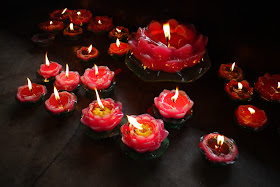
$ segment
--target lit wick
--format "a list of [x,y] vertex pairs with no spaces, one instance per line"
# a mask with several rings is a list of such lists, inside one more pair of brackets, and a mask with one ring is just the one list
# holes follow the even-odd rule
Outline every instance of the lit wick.
[[177,99],[178,98],[179,92],[179,91],[178,87],[176,87],[176,91],[174,95],[174,96],[171,97],[171,99],[175,104]]
[[102,103],[97,90],[98,89],[94,88],[96,94],[97,102],[101,111],[104,111],[105,109]]
[[280,82],[278,82],[278,86],[277,89],[280,89]]
[[32,84],[29,78],[27,78],[28,87],[31,92],[32,92]]
[[53,21],[50,21],[50,25],[54,24],[53,23]]
[[69,67],[67,63],[66,65],[66,74],[65,75],[68,80],[69,72]]
[[116,40],[116,45],[119,49],[120,45],[120,42],[118,38]]
[[65,8],[62,12],[61,14],[64,14],[66,12],[67,8]]
[[248,109],[252,116],[255,112],[255,110],[253,108],[249,107],[248,108]]
[[98,20],[98,24],[102,25],[100,24],[102,24],[101,20]]
[[134,127],[140,130],[143,130],[143,125],[137,122],[136,118],[132,117],[128,115],[126,115],[128,120],[129,124],[133,125]]
[[60,104],[61,102],[60,97],[58,92],[55,86],[54,85],[54,90],[55,98]]
[[243,87],[242,83],[238,82],[238,90],[241,91]]
[[47,52],[46,51],[45,58],[45,63],[48,68],[49,68],[50,63],[47,56]]
[[95,64],[94,63],[95,73],[95,75],[97,78],[99,73],[97,65]]
[[169,41],[171,37],[170,32],[170,28],[169,23],[164,23],[166,24],[163,24],[164,35],[165,35],[167,41],[167,45],[169,48],[170,44]]
[[235,66],[235,62],[234,62],[231,67],[230,70],[233,71],[234,71]]
[[220,149],[223,144],[224,140],[224,136],[220,135],[218,135],[217,140],[217,145],[215,145],[215,148],[217,152],[220,152]]

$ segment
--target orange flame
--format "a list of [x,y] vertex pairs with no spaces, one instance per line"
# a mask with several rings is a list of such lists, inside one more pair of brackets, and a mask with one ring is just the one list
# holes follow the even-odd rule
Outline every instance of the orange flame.
[[73,23],[70,23],[69,27],[72,32],[74,29]]
[[31,92],[32,90],[32,84],[29,78],[27,78],[28,87]]
[[46,51],[45,58],[45,62],[46,66],[48,66],[49,68],[50,63],[47,56],[47,52]]
[[238,82],[238,90],[242,90],[243,86],[242,83]]
[[224,136],[220,135],[218,135],[217,140],[217,142],[218,146],[222,146],[224,141]]
[[92,50],[92,43],[88,48],[88,52],[89,54]]
[[165,37],[169,39],[169,41],[171,37],[170,32],[170,27],[169,23],[165,23],[164,25],[163,23],[163,28]]
[[98,68],[96,64],[94,64],[95,71],[95,75],[98,76],[99,72],[98,73]]
[[277,89],[280,89],[280,82],[278,82],[278,86]]
[[174,95],[174,96],[171,97],[171,99],[173,102],[177,102],[176,101],[179,95],[179,91],[178,87],[176,87],[176,91]]
[[231,67],[230,70],[233,71],[235,66],[235,62],[234,62]]
[[81,15],[81,12],[79,11],[78,10],[77,15]]
[[58,92],[55,86],[54,87],[54,91],[55,99],[60,102],[60,97]]
[[255,110],[253,108],[249,107],[248,108],[248,109],[252,116],[255,112]]
[[69,67],[67,63],[66,66],[66,76],[65,74],[66,78],[68,78],[69,74]]
[[62,12],[61,14],[64,14],[66,12],[67,8],[65,8]]
[[96,88],[94,88],[95,91],[98,104],[101,109],[104,109],[104,107],[99,96],[98,92]]
[[120,42],[118,38],[117,37],[116,44],[118,48],[120,46]]
[[142,127],[143,125],[137,122],[136,118],[132,117],[128,115],[126,115],[129,123],[131,124],[136,128],[140,129],[141,130],[144,128]]
[[102,24],[101,20],[98,20],[98,24]]
[[117,28],[116,29],[116,30],[119,34],[121,31],[121,30]]
[[53,21],[50,21],[50,25],[53,24]]

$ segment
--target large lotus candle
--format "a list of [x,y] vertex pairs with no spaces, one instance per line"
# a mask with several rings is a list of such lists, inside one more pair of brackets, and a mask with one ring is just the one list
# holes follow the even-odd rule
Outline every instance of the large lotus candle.
[[60,92],[57,91],[56,87],[54,87],[54,91],[48,100],[45,101],[45,107],[48,112],[54,116],[59,117],[64,117],[70,115],[74,110],[77,103],[77,97],[72,93],[66,91]]
[[56,62],[49,61],[46,52],[45,57],[45,64],[41,64],[40,67],[40,68],[37,72],[39,77],[42,78],[42,81],[48,83],[46,82],[50,82],[54,81],[55,76],[59,74],[62,69],[62,66]]
[[232,80],[226,84],[224,88],[225,90],[233,101],[248,101],[252,100],[253,96],[253,87],[250,87],[248,82],[245,80],[239,82],[235,80]]
[[80,9],[78,10],[74,10],[69,16],[70,21],[75,24],[78,25],[82,26],[83,24],[87,23],[91,20],[92,16],[92,13],[88,10],[84,9]]
[[73,25],[73,23],[71,23],[70,22],[69,27],[65,28],[63,31],[64,38],[65,36],[68,39],[72,40],[76,40],[80,38],[83,32],[83,29],[81,27]]
[[87,68],[83,76],[81,76],[81,80],[85,87],[85,89],[87,92],[88,96],[92,97],[95,96],[95,93],[94,89],[96,88],[99,92],[102,98],[109,97],[112,93],[116,83],[114,79],[114,72],[110,70],[107,66],[96,66],[95,64],[93,68]]
[[73,91],[73,92],[78,90],[80,81],[80,76],[78,72],[74,71],[69,71],[69,67],[67,63],[66,66],[66,71],[61,73],[58,75],[56,75],[54,85],[58,90]]
[[29,78],[27,78],[27,85],[20,86],[18,89],[16,96],[17,100],[22,104],[24,104],[24,106],[32,106],[37,104],[43,101],[45,96],[47,92],[47,90],[45,86],[33,83],[32,84]]
[[234,80],[240,81],[243,80],[243,72],[241,68],[237,66],[235,62],[234,63],[226,64],[221,64],[220,69],[219,67],[219,71],[218,73],[221,78],[227,81]]
[[126,43],[120,42],[119,39],[116,39],[116,43],[111,43],[108,51],[109,55],[115,58],[123,57],[130,49],[130,45]]
[[106,16],[97,16],[93,18],[94,19],[90,21],[88,25],[88,30],[93,32],[96,33],[103,33],[107,32],[111,30],[113,26],[112,18],[110,18]]
[[164,127],[163,121],[159,119],[154,118],[148,114],[143,114],[136,116],[128,116],[128,120],[129,122],[122,126],[121,129],[122,137],[122,141],[125,145],[122,146],[122,149],[131,157],[135,159],[147,159],[159,157],[161,156],[168,146],[168,141],[167,137],[169,133]]
[[76,54],[77,58],[79,58],[83,64],[90,64],[97,59],[99,55],[99,51],[91,45],[88,47],[82,46],[81,48],[77,50]]
[[190,118],[192,114],[192,108],[194,103],[184,91],[179,91],[178,87],[177,86],[176,90],[172,90],[170,91],[165,89],[164,91],[160,93],[159,97],[155,97],[154,100],[155,107],[154,108],[155,115],[163,119],[166,127],[171,128],[179,129],[180,128],[186,123],[186,120]]
[[44,22],[39,25],[40,29],[44,30],[48,32],[56,32],[62,30],[63,30],[64,26],[64,23],[61,21],[55,20],[52,20]]
[[[201,59],[205,52],[205,47],[207,43],[208,39],[203,35],[198,33],[193,25],[186,25],[180,24],[174,19],[170,19],[172,20],[168,20],[169,29],[164,30],[163,25],[164,24],[157,21],[153,21],[145,28],[139,28],[137,32],[136,37],[128,41],[131,46],[133,54],[136,58],[142,62],[143,66],[155,71],[163,71],[171,73],[180,72],[183,68],[187,68],[195,65],[200,62]],[[168,30],[170,32],[168,36],[166,35]]]
[[62,10],[55,10],[51,13],[50,14],[50,18],[52,19],[64,21],[68,19],[70,14],[74,13],[72,12],[74,11],[67,8],[66,8]]

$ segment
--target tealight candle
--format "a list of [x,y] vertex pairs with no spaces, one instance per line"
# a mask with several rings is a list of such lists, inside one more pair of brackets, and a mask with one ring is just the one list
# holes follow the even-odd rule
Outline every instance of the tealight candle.
[[64,38],[65,36],[67,39],[76,40],[80,38],[83,32],[83,29],[81,27],[73,25],[73,23],[71,23],[70,22],[69,27],[65,28],[63,31]]
[[42,78],[42,81],[46,83],[51,82],[53,82],[55,78],[55,76],[59,74],[62,69],[62,66],[56,62],[49,61],[47,56],[47,52],[46,51],[45,58],[45,64],[41,64],[40,67],[41,68],[37,71],[39,78]]
[[236,118],[239,126],[242,128],[251,132],[254,132],[262,130],[267,124],[268,122],[266,114],[264,111],[252,105],[241,105],[236,109],[235,114]]
[[18,87],[18,90],[16,96],[17,100],[22,104],[24,104],[24,106],[33,106],[43,101],[45,96],[47,92],[47,90],[45,86],[39,84],[31,83],[30,79],[28,77],[27,79],[27,85],[25,85]]
[[231,99],[235,101],[248,101],[252,100],[253,96],[253,87],[250,87],[248,82],[245,80],[239,82],[235,80],[230,80],[230,82],[226,83],[224,88],[226,92],[227,92]]
[[88,47],[83,46],[79,49],[78,49],[76,53],[77,57],[78,58],[80,59],[82,63],[88,65],[86,64],[90,64],[97,59],[99,55],[99,51],[91,45]]
[[228,81],[229,81],[233,79],[239,81],[243,80],[243,72],[241,68],[237,66],[235,62],[234,63],[228,64],[221,64],[220,69],[219,67],[219,72],[218,72],[220,77],[225,80]]
[[77,97],[72,93],[66,91],[60,92],[57,91],[56,87],[54,87],[54,91],[48,100],[45,101],[45,107],[48,112],[52,115],[58,117],[64,117],[70,115],[74,110],[77,103]]
[[200,151],[206,160],[210,162],[212,164],[216,166],[222,166],[229,165],[234,163],[238,157],[238,151],[237,146],[234,140],[220,134],[216,132],[200,137],[200,141],[198,145]]
[[31,40],[35,43],[33,44],[35,44],[40,47],[46,47],[50,46],[53,42],[53,41],[55,38],[55,37],[52,33],[46,32],[48,33],[44,33],[36,34],[34,35]]
[[64,27],[64,23],[61,21],[55,20],[52,20],[44,22],[39,25],[40,29],[44,30],[48,32],[54,32],[52,33],[62,30]]
[[165,89],[164,91],[160,93],[159,97],[155,97],[154,100],[154,105],[153,109],[154,109],[155,116],[163,119],[165,123],[165,127],[170,128],[179,129],[185,124],[187,119],[191,117],[193,112],[192,108],[194,103],[184,91],[179,91],[178,87],[177,86],[176,90],[172,90],[170,91]]
[[81,75],[81,80],[85,87],[84,87],[89,97],[93,97],[95,96],[95,92],[94,89],[96,88],[101,96],[101,97],[105,98],[110,96],[113,92],[116,82],[113,78],[114,78],[114,72],[110,70],[107,66],[97,66],[95,64],[93,68],[87,68],[84,73],[82,77]]
[[113,28],[113,23],[112,18],[110,18],[106,16],[97,16],[93,18],[94,19],[90,21],[88,25],[88,30],[93,32],[96,33],[101,33],[99,34],[105,33],[109,31]]
[[123,55],[127,55],[126,54],[130,49],[130,45],[127,43],[120,42],[118,38],[116,39],[116,43],[111,43],[108,51],[108,54],[114,58],[121,58],[125,56]]
[[70,14],[74,13],[72,12],[74,11],[67,8],[66,8],[62,10],[55,10],[51,13],[50,14],[50,18],[52,19],[64,21],[68,19]]
[[66,65],[66,71],[61,73],[58,75],[56,75],[54,85],[58,90],[63,90],[73,92],[77,91],[79,87],[80,80],[80,76],[78,72],[76,71],[69,71],[69,67],[67,63]]
[[131,158],[136,159],[146,159],[157,158],[161,156],[168,147],[169,141],[167,137],[169,133],[164,127],[163,121],[159,119],[154,118],[148,114],[144,114],[136,116],[127,116],[129,122],[121,127],[122,138],[122,142],[121,147]]
[[82,26],[83,24],[87,23],[91,20],[92,16],[92,13],[88,10],[84,9],[80,9],[78,10],[74,10],[69,16],[70,21],[75,24],[78,25]]
[[126,28],[122,26],[118,26],[114,28],[108,33],[109,39],[110,37],[113,41],[117,41],[115,40],[118,39],[121,41],[126,41],[127,37],[128,39],[129,34],[129,30]]

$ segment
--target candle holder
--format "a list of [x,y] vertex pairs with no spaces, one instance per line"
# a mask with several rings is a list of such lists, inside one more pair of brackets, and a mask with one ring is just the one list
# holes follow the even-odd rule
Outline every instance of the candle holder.
[[48,33],[45,33],[35,34],[31,39],[35,45],[36,45],[40,47],[46,47],[50,46],[53,42],[53,41],[55,38],[56,37],[52,34],[47,32]]
[[253,87],[250,87],[248,82],[245,80],[239,82],[235,80],[230,80],[230,82],[226,83],[224,89],[227,93],[227,94],[231,100],[237,102],[241,103],[245,103],[250,101],[252,100],[254,95],[254,91]]

